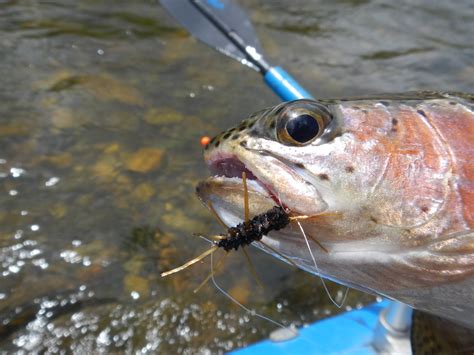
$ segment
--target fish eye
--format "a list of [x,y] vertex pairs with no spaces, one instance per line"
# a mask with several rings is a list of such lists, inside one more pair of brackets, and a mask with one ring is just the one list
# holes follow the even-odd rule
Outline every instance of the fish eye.
[[277,129],[277,137],[280,142],[287,145],[296,145],[300,146],[309,144],[319,137],[321,136],[331,119],[331,115],[326,110],[322,110],[318,104],[307,101],[301,102],[296,101],[291,103],[290,103],[286,110],[283,110],[278,120]]
[[318,119],[309,114],[301,114],[287,121],[286,127],[286,131],[289,136],[294,140],[299,143],[304,144],[316,137],[317,137],[320,130],[321,123]]

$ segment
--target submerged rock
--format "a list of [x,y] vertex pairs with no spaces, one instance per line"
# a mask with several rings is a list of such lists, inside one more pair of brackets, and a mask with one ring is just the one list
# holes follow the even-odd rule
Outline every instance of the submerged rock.
[[147,173],[158,168],[162,161],[164,154],[164,150],[157,148],[146,147],[148,148],[142,148],[134,152],[126,161],[126,168],[129,170],[140,173]]

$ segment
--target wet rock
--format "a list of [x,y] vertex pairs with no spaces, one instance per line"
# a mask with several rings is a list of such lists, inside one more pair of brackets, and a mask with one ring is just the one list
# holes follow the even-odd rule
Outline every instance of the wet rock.
[[107,74],[92,75],[88,74],[76,74],[62,70],[54,75],[48,80],[39,83],[40,87],[46,88],[51,92],[61,92],[73,89],[84,89],[93,95],[98,99],[104,101],[117,101],[126,104],[142,106],[144,101],[139,91],[132,86]]
[[7,124],[0,124],[0,137],[19,136],[26,135],[30,133],[30,130],[26,125],[18,123],[9,123]]
[[65,204],[60,202],[53,205],[49,208],[49,211],[52,216],[57,219],[63,218],[66,214],[67,212],[67,208]]
[[117,187],[118,187],[123,190],[130,191],[132,187],[132,180],[128,177],[124,175],[118,175],[116,179],[116,181]]
[[83,282],[88,282],[91,280],[97,279],[99,277],[104,274],[104,269],[101,265],[97,264],[94,264],[87,267],[83,268],[76,272],[76,274],[77,278]]
[[[25,217],[21,216],[18,212],[19,211],[0,211],[0,221],[1,225],[5,226],[14,225],[18,224],[21,221],[25,221]],[[3,234],[8,238],[6,239],[11,239],[11,234],[9,233],[5,233],[7,234]],[[0,236],[0,240],[2,240],[1,235]]]
[[244,304],[248,303],[249,297],[251,293],[250,290],[248,282],[246,279],[240,279],[238,283],[237,281],[235,285],[228,291],[230,295],[234,298],[239,302]]
[[203,221],[190,218],[190,216],[187,216],[182,210],[178,209],[170,213],[166,213],[162,215],[162,220],[166,226],[180,230],[190,235],[196,232],[196,231],[205,230],[206,225]]
[[[55,91],[56,90],[50,90],[58,83],[62,82],[68,78],[73,76],[72,72],[66,69],[62,69],[50,74],[47,78],[33,82],[32,87],[35,89]],[[53,104],[57,101],[49,101],[52,99],[47,99],[41,103],[48,105]]]
[[78,127],[84,124],[86,120],[81,117],[81,118],[70,109],[66,108],[56,108],[51,114],[51,122],[54,128],[60,129],[64,129]]
[[145,264],[145,260],[143,255],[138,255],[138,254],[133,256],[123,264],[123,269],[126,271],[128,275],[139,275],[142,270]]
[[77,200],[79,205],[82,206],[87,206],[91,204],[95,200],[95,196],[92,194],[82,194]]
[[104,242],[100,240],[94,240],[94,241],[84,244],[74,249],[77,254],[83,258],[87,258],[91,260],[91,265],[97,265],[108,264],[112,260],[117,259],[117,246],[112,243],[108,243],[104,244]]
[[80,83],[95,94],[97,98],[104,100],[115,100],[123,103],[135,105],[143,105],[143,100],[139,91],[135,88],[117,79],[107,75],[95,76],[87,75],[79,77]]
[[[202,65],[191,64],[186,67],[185,71],[187,75],[197,82],[203,83],[207,83],[214,87],[225,87],[230,86],[229,79],[229,75],[221,75],[219,72],[219,68],[215,56],[213,56],[208,59],[209,62],[216,62],[214,66],[210,65],[203,69]],[[226,66],[226,73],[237,71],[241,73],[238,63],[230,62],[228,66]],[[201,86],[193,91],[194,95],[195,93],[203,91]]]
[[111,156],[104,156],[96,162],[92,168],[93,174],[98,177],[107,181],[114,180],[118,173],[118,168],[120,167],[120,163],[115,157]]
[[141,202],[147,202],[156,192],[154,187],[149,183],[142,183],[140,184],[134,188],[133,193],[132,192],[133,196],[134,197]]
[[181,38],[177,38],[174,40],[166,43],[166,50],[161,53],[160,61],[164,65],[169,65],[186,60],[191,57],[193,57],[196,49],[196,42],[191,39],[189,34],[183,31]]
[[164,150],[157,148],[146,147],[138,150],[131,155],[126,161],[125,165],[127,169],[134,172],[143,173],[147,173],[158,168],[162,162],[162,159],[164,155]]
[[43,156],[40,158],[40,162],[45,162],[53,165],[59,167],[69,167],[72,163],[73,157],[72,159],[72,154],[68,152],[64,152],[64,153],[57,154],[55,155]]
[[111,143],[103,148],[103,152],[107,154],[114,154],[119,152],[120,150],[120,145],[117,143]]
[[125,276],[124,281],[124,287],[126,292],[129,293],[136,292],[141,296],[147,296],[149,293],[149,289],[150,289],[148,280],[140,276],[132,274]]
[[57,96],[53,95],[50,95],[43,97],[40,102],[42,106],[46,109],[51,109],[57,106],[59,101]]
[[176,124],[181,122],[184,118],[182,114],[172,109],[168,108],[151,108],[145,115],[145,121],[150,124],[155,125],[159,125]]

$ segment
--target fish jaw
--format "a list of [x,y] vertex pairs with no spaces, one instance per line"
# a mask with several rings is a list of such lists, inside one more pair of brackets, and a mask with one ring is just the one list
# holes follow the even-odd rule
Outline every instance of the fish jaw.
[[[211,206],[215,210],[219,217],[228,227],[237,225],[243,221],[244,211],[244,202],[242,182],[240,178],[211,177],[197,184],[196,192],[202,203],[207,206]],[[257,215],[263,213],[273,207],[275,203],[274,199],[266,189],[255,180],[247,179],[249,202],[249,211],[251,215]]]
[[[327,209],[327,204],[323,199],[316,187],[310,184],[291,166],[275,157],[270,155],[262,155],[257,152],[258,148],[249,149],[248,147],[234,146],[231,151],[226,153],[218,152],[206,155],[206,161],[212,174],[223,182],[227,179],[234,179],[229,181],[234,189],[239,189],[238,184],[234,183],[240,181],[240,192],[243,197],[242,173],[245,172],[248,181],[254,183],[266,192],[273,200],[275,204],[283,206],[294,214],[319,214]],[[254,159],[256,154],[259,155],[259,160]],[[247,141],[246,144],[252,144],[252,142]],[[274,178],[278,175],[278,179]],[[287,188],[291,185],[291,189]]]

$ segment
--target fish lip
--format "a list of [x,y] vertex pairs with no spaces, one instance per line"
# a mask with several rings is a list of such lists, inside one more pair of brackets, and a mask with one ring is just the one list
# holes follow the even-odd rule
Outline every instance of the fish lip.
[[218,152],[206,158],[206,162],[210,171],[213,176],[210,178],[233,179],[242,179],[242,173],[245,172],[247,181],[248,179],[259,185],[275,202],[278,205],[287,208],[271,187],[260,180],[258,178],[247,166],[244,161],[235,154],[223,152]]

